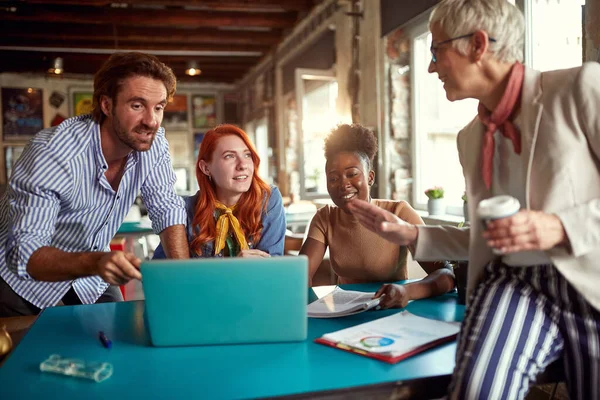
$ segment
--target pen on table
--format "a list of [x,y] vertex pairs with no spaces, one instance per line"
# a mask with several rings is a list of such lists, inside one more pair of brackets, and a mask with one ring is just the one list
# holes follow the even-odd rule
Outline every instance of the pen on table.
[[98,334],[99,339],[102,344],[105,348],[111,348],[112,344],[112,342],[108,339],[104,333],[105,332],[100,331]]

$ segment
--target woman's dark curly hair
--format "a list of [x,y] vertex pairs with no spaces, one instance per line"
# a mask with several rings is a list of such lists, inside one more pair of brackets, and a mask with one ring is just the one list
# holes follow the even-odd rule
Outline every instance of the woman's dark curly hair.
[[325,139],[324,150],[325,148],[325,158],[329,160],[341,152],[349,152],[356,153],[366,164],[370,171],[377,149],[377,140],[374,133],[369,129],[359,124],[341,124],[334,128],[331,132]]

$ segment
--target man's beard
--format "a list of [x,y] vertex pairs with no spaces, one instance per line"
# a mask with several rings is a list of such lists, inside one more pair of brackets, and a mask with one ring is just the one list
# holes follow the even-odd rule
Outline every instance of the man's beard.
[[[148,151],[151,147],[154,139],[159,128],[153,129],[143,124],[135,126],[131,132],[129,132],[125,129],[123,129],[122,125],[116,114],[115,110],[113,110],[112,128],[119,140],[134,151]],[[152,134],[149,137],[149,143],[145,141],[140,141],[137,135],[138,133],[142,133],[145,135]]]

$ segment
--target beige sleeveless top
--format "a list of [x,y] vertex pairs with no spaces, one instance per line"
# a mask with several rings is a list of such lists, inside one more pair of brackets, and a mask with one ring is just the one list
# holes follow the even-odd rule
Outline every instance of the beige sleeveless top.
[[[311,223],[307,236],[329,247],[330,260],[332,268],[339,277],[338,284],[392,281],[408,279],[407,260],[408,249],[404,246],[399,246],[384,239],[362,226],[355,217],[336,206],[327,205],[318,210]],[[407,206],[407,202],[399,201],[372,199],[372,203],[399,216],[403,207]],[[406,221],[413,223],[422,224],[422,221]]]

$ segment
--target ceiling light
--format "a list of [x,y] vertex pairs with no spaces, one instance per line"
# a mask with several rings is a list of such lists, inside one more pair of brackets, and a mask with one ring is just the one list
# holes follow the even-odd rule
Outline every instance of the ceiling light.
[[61,57],[58,57],[54,58],[51,66],[48,70],[48,72],[52,74],[59,75],[63,73],[64,72],[63,65],[63,60]]
[[198,67],[196,62],[195,61],[192,61],[188,62],[188,67],[185,72],[187,75],[192,76],[200,75],[201,74],[201,70]]

